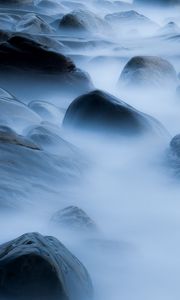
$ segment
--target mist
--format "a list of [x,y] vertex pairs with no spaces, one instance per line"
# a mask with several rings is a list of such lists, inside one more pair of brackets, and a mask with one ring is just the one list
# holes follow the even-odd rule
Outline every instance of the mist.
[[[0,14],[24,16],[24,11],[38,14],[53,30],[49,33],[34,33],[31,27],[20,32],[17,25],[12,28],[0,19],[0,29],[8,32],[10,36],[4,43],[10,43],[11,35],[19,34],[35,41],[43,41],[46,50],[53,51],[71,59],[74,65],[68,74],[59,74],[51,65],[52,60],[46,61],[42,55],[38,56],[28,64],[24,63],[30,55],[28,50],[20,64],[9,59],[6,63],[0,59],[0,88],[11,94],[0,94],[0,130],[4,132],[6,125],[18,135],[7,141],[0,132],[0,187],[1,191],[0,202],[1,207],[0,216],[0,245],[29,232],[38,232],[43,235],[56,237],[86,268],[92,281],[94,292],[94,300],[171,300],[179,300],[180,292],[179,282],[180,272],[180,207],[179,160],[172,165],[170,143],[173,137],[180,133],[180,92],[178,94],[180,65],[180,11],[177,7],[152,4],[148,7],[142,3],[111,1],[52,1],[47,5],[37,1],[33,7],[6,6],[0,2]],[[155,127],[155,135],[147,134],[132,136],[127,133],[115,135],[112,129],[112,135],[98,123],[101,118],[98,114],[95,126],[86,131],[86,114],[82,115],[82,128],[65,128],[65,119],[74,99],[95,90],[100,90],[128,104],[137,113],[146,118],[151,126],[151,117],[159,122],[161,129]],[[122,74],[127,63],[134,57],[160,57],[172,66],[172,76],[167,77],[158,70],[155,75],[139,76],[137,84],[135,79],[130,77],[123,81]],[[52,215],[70,206],[74,206],[83,210],[93,221],[97,228],[94,232],[87,232],[73,227],[73,222],[69,227],[52,221]],[[70,28],[62,18],[74,11],[80,11],[81,22]],[[70,122],[81,116],[81,110],[76,115],[70,117]],[[23,43],[20,54],[27,50]],[[51,39],[51,47],[44,38]],[[36,61],[38,68],[33,67]],[[22,140],[18,140],[17,136],[21,136]],[[37,61],[42,57],[42,63]]]

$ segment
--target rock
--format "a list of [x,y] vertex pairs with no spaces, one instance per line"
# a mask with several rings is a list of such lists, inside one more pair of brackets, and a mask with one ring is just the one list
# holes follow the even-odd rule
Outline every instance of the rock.
[[84,233],[97,233],[98,231],[97,227],[93,220],[81,209],[79,207],[74,206],[70,206],[58,211],[53,215],[50,222],[57,226],[61,226],[65,228],[69,229],[72,231],[78,231]]
[[108,25],[105,21],[95,14],[87,10],[76,10],[63,16],[63,17],[60,21],[60,28],[64,30],[69,30],[74,32],[77,33],[77,31],[84,33],[93,33],[97,34],[99,32],[105,32],[109,29]]
[[150,34],[159,28],[159,26],[154,22],[145,16],[133,10],[129,10],[131,11],[124,11],[106,15],[105,20],[106,20],[113,26],[115,26],[116,30],[120,31],[122,35],[123,34],[134,32],[134,30],[137,30],[137,32],[141,32],[143,35],[145,30],[145,34],[150,33]]
[[40,150],[40,148],[34,143],[30,140],[29,140],[24,137],[19,135],[14,131],[10,128],[6,126],[0,126],[0,143],[6,143],[13,144],[25,147],[36,150]]
[[[4,212],[19,212],[22,210],[28,214],[30,209],[39,211],[43,207],[44,210],[49,210],[49,199],[51,199],[51,206],[59,204],[59,195],[65,199],[71,199],[73,191],[77,183],[82,182],[83,174],[85,167],[85,163],[76,156],[72,158],[68,153],[67,148],[65,153],[60,150],[57,156],[45,151],[39,151],[26,147],[10,143],[0,143],[0,166],[1,170],[0,175],[0,210],[3,215]],[[69,185],[72,188],[69,190]]]
[[29,129],[26,130],[26,134],[27,138],[31,140],[35,143],[41,148],[51,153],[58,155],[72,161],[81,161],[81,165],[83,160],[83,159],[80,154],[80,151],[74,146],[70,143],[63,139],[60,135],[60,128],[54,126],[42,125],[40,126],[34,126]]
[[178,5],[180,4],[180,0],[134,0],[134,4],[138,4],[152,6],[173,6]]
[[120,76],[119,82],[119,86],[128,87],[126,88],[133,87],[141,89],[142,87],[146,88],[152,88],[152,87],[160,89],[169,88],[169,87],[174,88],[177,86],[177,75],[175,70],[173,66],[166,60],[159,57],[153,56],[137,56],[132,58],[131,58],[125,66]]
[[28,104],[29,108],[36,112],[36,113],[40,115],[41,118],[45,121],[47,121],[54,124],[61,124],[62,119],[64,114],[59,108],[54,105],[44,101],[33,101]]
[[25,14],[17,24],[16,27],[16,31],[19,32],[24,32],[38,34],[51,34],[53,33],[53,29],[39,16],[33,13],[27,13],[29,14]]
[[3,125],[8,125],[8,126],[13,128],[18,131],[22,132],[22,130],[28,126],[38,124],[41,122],[41,117],[29,108],[23,103],[21,102],[12,95],[7,92],[6,90],[0,89],[0,124]]
[[180,33],[180,29],[175,22],[170,22],[168,23],[163,27],[160,29],[159,29],[157,33],[160,35],[175,35]]
[[180,134],[179,134],[174,137],[173,138],[170,143],[170,145],[171,153],[180,158]]
[[[78,95],[84,91],[89,91],[93,87],[89,75],[77,68],[71,60],[62,54],[59,53],[46,46],[35,41],[31,38],[15,34],[5,42],[0,43],[0,83],[7,89],[16,93],[18,97],[23,98],[27,101],[33,98],[38,98],[44,95],[52,95],[52,93],[57,95],[58,100],[62,93],[69,94],[74,94]],[[20,88],[16,88],[20,85]]]
[[91,299],[93,292],[91,280],[87,271],[80,261],[73,255],[69,252],[67,248],[54,237],[44,236],[38,233],[27,233],[15,239],[0,246],[0,296],[10,300],[28,299],[31,300],[55,300],[59,299],[64,300],[69,300],[78,299],[82,300]]
[[138,111],[129,105],[113,96],[104,92],[99,90],[94,91],[89,93],[81,96],[75,99],[70,105],[66,112],[63,122],[63,127],[66,129],[77,130],[81,132],[92,131],[94,130],[98,133],[104,134],[107,136],[108,134],[117,136],[121,136],[136,135],[148,133],[154,133],[162,135],[162,133],[165,131],[158,121],[149,116]]

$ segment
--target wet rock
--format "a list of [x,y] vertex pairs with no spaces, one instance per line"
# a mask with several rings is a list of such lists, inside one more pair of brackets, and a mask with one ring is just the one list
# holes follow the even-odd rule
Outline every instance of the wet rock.
[[166,60],[159,57],[153,56],[137,56],[132,58],[131,58],[125,66],[120,76],[119,83],[120,86],[128,87],[143,88],[143,87],[147,88],[147,87],[151,88],[151,87],[163,89],[166,87],[173,87],[177,86],[177,75],[175,70],[173,66]]
[[128,11],[120,12],[106,15],[105,19],[119,31],[125,34],[127,33],[131,33],[132,31],[136,30],[139,32],[144,33],[144,30],[146,30],[145,34],[151,33],[156,30],[159,26],[154,22],[145,16],[133,10]]
[[51,34],[53,33],[53,29],[39,16],[33,13],[27,13],[29,14],[25,14],[17,24],[16,27],[16,31],[21,32],[33,33],[38,34]]
[[97,133],[108,135],[123,136],[145,134],[143,133],[163,134],[164,130],[158,121],[149,116],[138,111],[129,105],[113,96],[104,92],[99,90],[94,91],[89,93],[81,96],[75,99],[70,105],[66,112],[63,122],[63,126],[65,129],[76,130],[83,132],[89,131],[93,132],[94,129]]
[[33,141],[29,140],[26,138],[20,135],[19,135],[14,131],[10,128],[6,126],[0,126],[0,143],[4,143],[13,144],[25,147],[36,150],[40,150],[40,146],[39,148]]
[[108,30],[108,25],[105,21],[95,14],[89,11],[85,10],[76,10],[63,16],[63,17],[60,21],[60,28],[66,30],[74,31],[77,32],[77,31],[85,33],[93,33],[97,34],[98,32],[102,32]]
[[57,226],[61,226],[65,228],[69,229],[72,231],[78,231],[84,233],[92,233],[94,234],[98,232],[97,226],[94,222],[83,210],[78,207],[74,206],[70,206],[58,211],[53,215],[51,219],[51,223]]
[[176,94],[179,100],[180,98],[180,86],[178,86],[176,90]]
[[[37,42],[30,38],[16,34],[11,37],[5,42],[0,43],[0,81],[3,86],[13,92],[16,92],[17,96],[25,99],[29,99],[42,97],[42,95],[51,95],[53,93],[59,96],[62,92],[79,94],[80,93],[92,89],[92,84],[89,75],[77,68],[71,60],[65,56]],[[16,89],[20,83],[21,89]]]
[[64,113],[57,107],[54,105],[44,101],[33,101],[28,104],[29,108],[36,112],[36,113],[40,115],[41,118],[45,121],[47,121],[54,124],[61,124],[61,123],[63,116]]
[[27,233],[15,239],[0,246],[0,296],[10,300],[28,299],[41,300],[55,300],[59,299],[64,300],[69,300],[78,299],[82,300],[91,299],[93,292],[91,280],[87,271],[80,261],[73,255],[69,252],[67,248],[54,237],[44,236],[38,233]]

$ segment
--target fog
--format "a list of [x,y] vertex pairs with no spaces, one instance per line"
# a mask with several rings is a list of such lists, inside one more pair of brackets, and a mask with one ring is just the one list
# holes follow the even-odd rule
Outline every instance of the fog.
[[[12,119],[9,103],[1,109],[1,125],[7,125],[26,137],[36,125],[43,125],[54,134],[58,135],[65,143],[56,142],[49,145],[43,139],[40,144],[45,150],[37,156],[28,150],[18,151],[15,145],[6,149],[4,145],[0,144],[1,158],[1,198],[10,205],[1,208],[0,225],[1,229],[0,242],[4,243],[26,232],[36,232],[57,237],[87,268],[93,283],[95,300],[171,300],[179,300],[180,292],[180,189],[179,178],[168,161],[169,143],[173,136],[180,133],[180,96],[175,92],[179,82],[170,83],[159,88],[142,86],[134,88],[118,85],[121,71],[132,56],[149,55],[160,56],[172,64],[176,72],[180,72],[180,9],[133,6],[132,9],[149,18],[156,26],[144,26],[134,19],[131,23],[109,24],[107,28],[97,31],[93,27],[86,33],[74,34],[73,30],[66,32],[59,29],[51,36],[68,48],[64,51],[75,63],[77,67],[89,73],[94,88],[102,90],[115,96],[129,104],[138,110],[155,118],[162,123],[168,133],[156,140],[151,137],[125,138],[115,139],[108,136],[100,136],[95,132],[84,132],[80,134],[76,130],[69,132],[63,129],[62,122],[66,110],[73,99],[82,94],[82,90],[69,91],[68,88],[59,88],[58,83],[44,82],[42,78],[38,81],[30,76],[22,82],[22,78],[1,75],[1,87],[14,94],[18,99],[26,104],[36,100],[46,101],[55,105],[61,110],[59,121],[52,124],[45,118],[22,111],[17,118]],[[79,207],[85,211],[97,225],[99,232],[94,235],[83,234],[57,225],[52,226],[50,219],[55,212],[71,205]],[[101,1],[80,1],[87,9],[103,19],[107,14],[118,12],[116,7],[111,9]],[[179,27],[179,32],[163,31],[164,26],[173,19]],[[54,20],[60,11],[52,10],[51,15]],[[18,162],[18,166],[11,165],[11,161]],[[57,157],[61,157],[61,163],[58,163]],[[66,7],[65,12],[72,11]],[[16,108],[12,109],[16,116]]]

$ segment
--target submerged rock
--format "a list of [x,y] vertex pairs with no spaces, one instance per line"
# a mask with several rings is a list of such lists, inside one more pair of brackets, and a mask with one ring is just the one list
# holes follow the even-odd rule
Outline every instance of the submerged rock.
[[66,129],[77,130],[81,132],[86,131],[91,131],[95,130],[95,132],[107,135],[108,134],[118,136],[131,136],[148,133],[162,135],[164,131],[164,129],[158,121],[151,117],[138,111],[131,106],[111,95],[99,90],[94,91],[89,93],[81,96],[74,100],[70,105],[66,112],[63,122],[63,127]]
[[33,300],[55,300],[59,299],[64,300],[72,300],[77,299],[81,300],[92,299],[93,290],[91,280],[87,271],[80,261],[68,251],[68,249],[54,237],[44,236],[38,233],[28,233],[0,246],[0,295],[1,299],[4,297],[9,300]]
[[52,104],[45,101],[31,101],[28,106],[34,111],[41,116],[41,118],[45,121],[47,121],[54,124],[60,124],[61,122],[63,113],[59,108]]
[[119,86],[141,88],[146,87],[144,88],[150,87],[148,88],[155,87],[153,88],[163,89],[169,87],[173,87],[177,86],[177,75],[175,70],[171,63],[166,60],[159,57],[153,56],[138,56],[131,58],[125,66],[120,76],[119,82]]
[[73,231],[79,231],[83,233],[96,233],[98,230],[96,225],[92,219],[81,209],[79,207],[74,206],[70,206],[58,211],[53,215],[50,222],[57,226],[61,226],[65,228],[69,229]]
[[13,144],[25,147],[36,150],[40,150],[40,146],[39,148],[33,141],[29,140],[26,138],[20,135],[19,135],[14,131],[10,128],[6,126],[0,126],[0,143],[6,143]]
[[180,0],[134,0],[134,4],[139,4],[143,5],[143,4],[145,5],[152,6],[156,5],[154,6],[168,6],[166,5],[171,6],[178,5],[180,4]]

